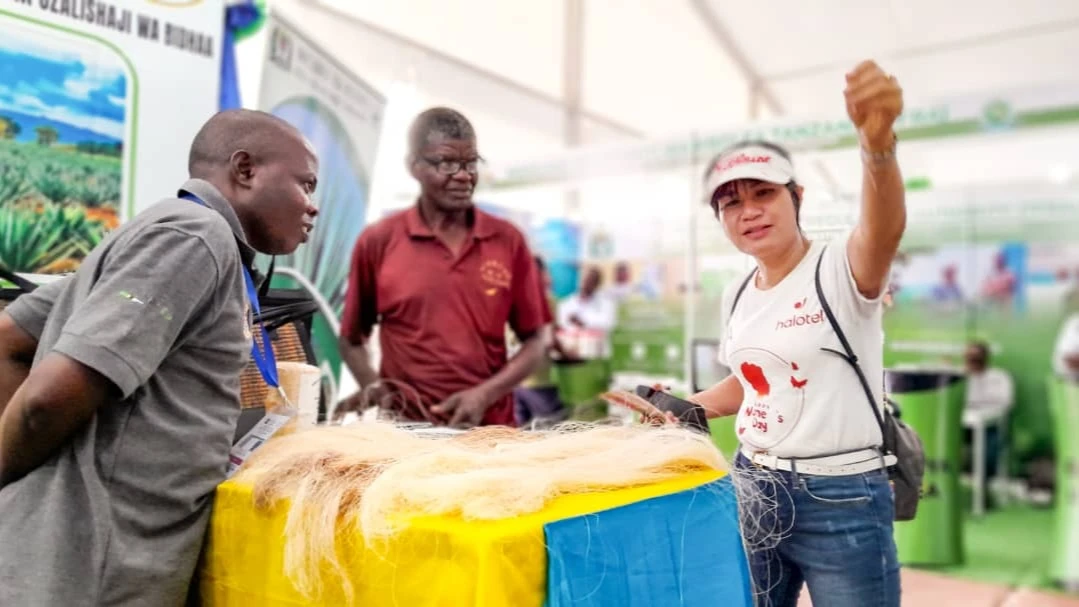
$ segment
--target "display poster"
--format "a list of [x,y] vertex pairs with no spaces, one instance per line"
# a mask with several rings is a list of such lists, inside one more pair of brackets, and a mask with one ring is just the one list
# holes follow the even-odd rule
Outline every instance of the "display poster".
[[74,270],[85,255],[122,221],[174,192],[186,178],[189,143],[203,123],[217,110],[224,7],[223,0],[120,0],[88,2],[57,2],[6,0],[0,7],[0,264],[18,272],[55,274]]
[[530,244],[535,252],[545,260],[548,274],[551,280],[551,289],[556,299],[561,299],[575,292],[579,283],[580,253],[581,246],[580,227],[575,222],[559,219],[549,219],[532,229],[530,236]]
[[890,307],[885,308],[885,365],[909,364],[962,366],[965,346],[975,340],[990,346],[990,364],[1011,374],[1015,387],[1009,438],[1016,460],[1047,454],[1052,449],[1052,434],[1046,382],[1051,373],[1053,349],[1065,317],[1079,310],[1079,254],[1069,227],[1079,222],[1079,198],[1064,192],[1042,196],[1022,192],[990,191],[955,194],[951,205],[935,199],[932,211],[913,208],[906,235],[892,270]]
[[[319,209],[316,226],[308,242],[292,255],[276,259],[277,268],[290,268],[309,280],[328,303],[338,320],[343,310],[351,256],[356,241],[365,224],[370,197],[371,178],[386,100],[383,95],[357,75],[343,66],[327,52],[279,14],[271,13],[267,20],[266,62],[262,76],[259,107],[284,119],[298,128],[314,146],[320,161],[317,190],[314,197]],[[340,361],[336,335],[320,314],[315,320],[312,335],[315,352],[324,375],[337,385],[340,379]],[[279,276],[274,286],[294,287],[294,282]]]

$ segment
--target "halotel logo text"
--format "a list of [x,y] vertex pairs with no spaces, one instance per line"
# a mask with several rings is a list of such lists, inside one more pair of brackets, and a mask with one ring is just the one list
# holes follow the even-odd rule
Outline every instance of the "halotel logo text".
[[778,321],[776,325],[776,331],[791,328],[818,324],[824,321],[824,315],[822,309],[812,314],[797,314],[786,320]]

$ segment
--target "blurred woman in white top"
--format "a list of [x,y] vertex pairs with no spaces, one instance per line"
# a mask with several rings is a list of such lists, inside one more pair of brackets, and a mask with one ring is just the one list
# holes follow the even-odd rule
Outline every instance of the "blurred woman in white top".
[[902,110],[902,92],[895,79],[869,60],[847,74],[844,95],[848,114],[857,130],[862,160],[862,195],[860,216],[853,230],[827,243],[809,240],[800,228],[799,215],[803,193],[787,151],[767,142],[744,142],[720,154],[706,174],[706,193],[726,235],[740,251],[755,258],[756,267],[730,312],[742,281],[730,286],[723,299],[724,331],[720,354],[733,375],[691,398],[714,416],[737,415],[736,430],[742,446],[734,464],[740,492],[743,528],[753,579],[761,603],[776,607],[795,607],[804,582],[816,607],[898,607],[900,582],[893,532],[894,505],[881,452],[882,435],[857,374],[841,356],[821,349],[842,350],[817,297],[814,275],[819,263],[822,291],[872,387],[875,404],[883,402],[881,303],[906,220],[904,186],[897,160],[893,123]]

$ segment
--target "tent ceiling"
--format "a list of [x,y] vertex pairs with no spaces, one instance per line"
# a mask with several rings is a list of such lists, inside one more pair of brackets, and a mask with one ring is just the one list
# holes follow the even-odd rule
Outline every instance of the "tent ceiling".
[[1074,58],[1079,51],[1079,3],[1062,0],[1031,0],[1023,2],[1021,11],[1009,0],[920,0],[861,2],[854,0],[816,0],[801,10],[791,11],[792,3],[781,0],[763,0],[752,4],[722,0],[706,0],[712,12],[728,26],[736,45],[746,53],[768,86],[783,100],[789,114],[810,115],[833,109],[844,87],[843,73],[863,58],[873,57],[901,80],[908,98],[919,102],[950,96],[1074,80]]
[[[707,124],[731,124],[744,121],[748,111],[748,87],[729,57],[719,48],[689,2],[584,0],[583,106],[594,115],[610,118],[634,131],[651,136],[689,130]],[[561,100],[563,89],[564,0],[533,2],[494,0],[464,0],[452,5],[434,0],[383,2],[347,0],[309,0],[315,4],[333,8],[364,22],[501,76],[525,87]],[[592,142],[613,140],[610,136]]]
[[[811,4],[779,0],[740,2],[732,0],[582,0],[584,8],[583,103],[588,110],[646,134],[661,135],[703,127],[741,123],[749,118],[749,83],[705,21],[715,18],[751,67],[779,97],[785,114],[803,116],[834,110],[843,86],[842,73],[863,58],[874,57],[900,77],[910,98],[919,102],[957,94],[1073,80],[1073,58],[1079,54],[1079,3],[1065,0],[1026,0],[1019,11],[1010,0],[884,0],[815,0]],[[353,17],[557,99],[563,94],[562,57],[566,16],[565,1],[533,2],[466,0],[452,5],[436,0],[381,2],[349,0],[309,0],[339,10]]]
[[[755,74],[780,107],[761,109],[756,118],[836,116],[842,112],[843,73],[863,58],[874,57],[901,79],[909,103],[1037,85],[1075,82],[1074,63],[1079,51],[1079,2],[1064,0],[1024,0],[1020,11],[1010,0],[838,0],[737,2],[733,0],[582,0],[584,32],[582,102],[585,113],[582,144],[600,144],[740,125],[751,119],[751,77]],[[562,149],[563,48],[567,0],[540,2],[490,0],[374,2],[370,0],[277,0],[273,3],[349,65],[382,90],[410,82],[422,93],[414,108],[439,103],[460,107],[478,126],[484,153],[496,163],[548,157]],[[1035,152],[1048,145],[1066,159],[1079,157],[1074,131],[1067,131],[1064,140],[1055,132],[988,138],[975,149],[965,140],[904,146],[906,173],[930,178],[935,184],[956,183],[990,174],[1003,178],[1030,179],[1064,171]],[[850,152],[810,157],[801,173],[817,187],[859,188],[857,154]],[[385,132],[384,138],[403,138],[403,133]],[[1001,155],[1012,156],[1003,170]]]

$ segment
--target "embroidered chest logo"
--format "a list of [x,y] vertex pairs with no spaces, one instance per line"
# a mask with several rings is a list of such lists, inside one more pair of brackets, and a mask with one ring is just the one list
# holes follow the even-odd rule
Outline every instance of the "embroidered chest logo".
[[512,275],[506,266],[501,262],[497,260],[487,260],[482,263],[480,267],[480,277],[483,284],[485,293],[489,296],[493,296],[497,293],[499,288],[505,289],[509,289],[511,285]]
[[775,328],[776,331],[793,328],[819,324],[824,322],[824,312],[820,309],[813,313],[807,312],[808,298],[804,298],[795,302],[793,306],[795,311],[793,315],[789,318],[777,321]]

